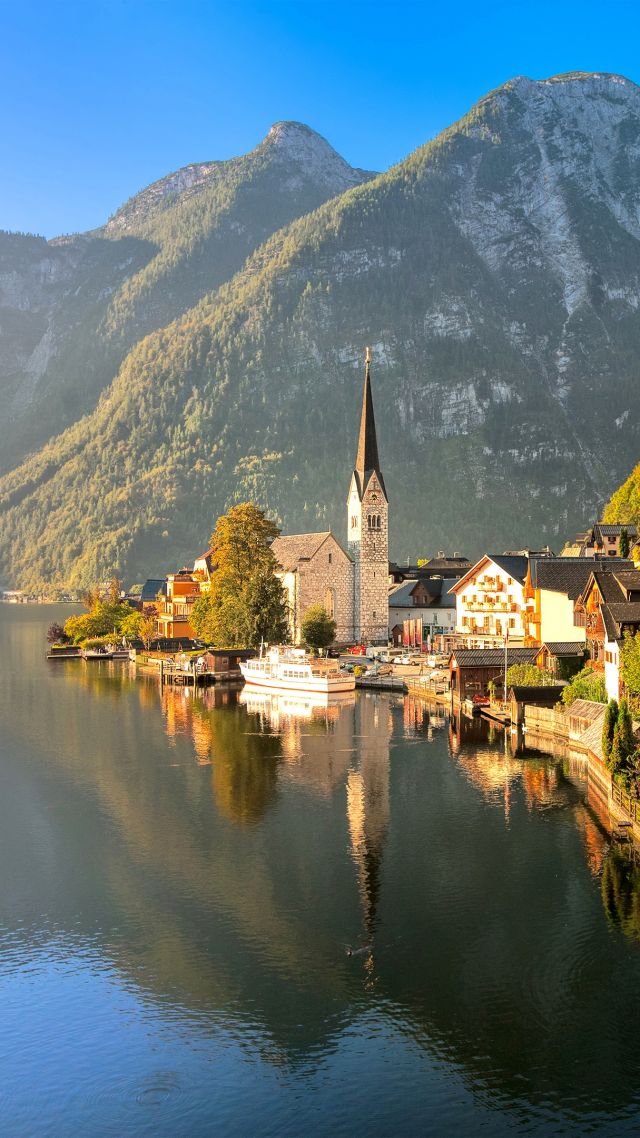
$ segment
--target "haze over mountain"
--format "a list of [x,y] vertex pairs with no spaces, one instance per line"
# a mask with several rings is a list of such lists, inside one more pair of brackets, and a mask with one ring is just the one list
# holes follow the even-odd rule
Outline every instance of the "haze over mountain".
[[[548,541],[556,545],[587,520],[635,464],[640,452],[640,89],[620,76],[577,74],[539,82],[516,78],[483,99],[458,123],[382,176],[351,170],[319,136],[300,124],[279,124],[247,158],[188,167],[141,192],[96,233],[57,242],[3,235],[0,361],[8,416],[0,440],[7,471],[0,481],[0,570],[6,581],[88,583],[115,568],[130,580],[190,560],[207,539],[216,516],[233,501],[253,497],[291,530],[333,527],[342,539],[347,481],[353,461],[364,344],[374,345],[373,378],[382,466],[391,500],[391,545],[395,556],[426,554],[446,545],[469,553]],[[40,447],[21,463],[26,447]]]

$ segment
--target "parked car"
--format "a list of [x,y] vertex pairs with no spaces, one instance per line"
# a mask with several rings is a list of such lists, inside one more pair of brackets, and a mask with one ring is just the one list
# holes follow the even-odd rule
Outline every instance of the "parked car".
[[362,645],[356,645],[346,650],[348,654],[353,655],[362,656],[366,656],[366,646],[361,644]]

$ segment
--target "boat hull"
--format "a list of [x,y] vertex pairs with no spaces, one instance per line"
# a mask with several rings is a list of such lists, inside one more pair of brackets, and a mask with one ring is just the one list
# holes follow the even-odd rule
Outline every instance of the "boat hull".
[[241,663],[240,668],[246,684],[271,691],[294,691],[304,693],[328,695],[352,692],[355,688],[355,677],[346,675],[336,678],[330,677],[294,678],[272,677],[261,675],[253,675],[247,672]]

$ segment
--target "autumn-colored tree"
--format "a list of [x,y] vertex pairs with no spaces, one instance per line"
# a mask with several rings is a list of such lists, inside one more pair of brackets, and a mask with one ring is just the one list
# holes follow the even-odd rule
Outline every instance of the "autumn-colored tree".
[[277,563],[271,547],[280,530],[254,503],[243,503],[231,508],[227,514],[218,519],[210,544],[213,568],[210,590],[194,603],[191,622],[196,634],[213,645],[232,647],[255,647],[263,640],[280,644],[287,636],[286,603],[284,590],[276,574]]

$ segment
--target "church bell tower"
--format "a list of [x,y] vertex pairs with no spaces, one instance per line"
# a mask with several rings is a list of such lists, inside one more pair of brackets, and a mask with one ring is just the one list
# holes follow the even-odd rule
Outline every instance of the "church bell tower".
[[354,637],[357,642],[369,643],[374,642],[388,643],[388,500],[379,461],[370,377],[371,351],[366,348],[364,388],[356,462],[351,479],[347,503],[347,531],[348,551],[354,563]]

